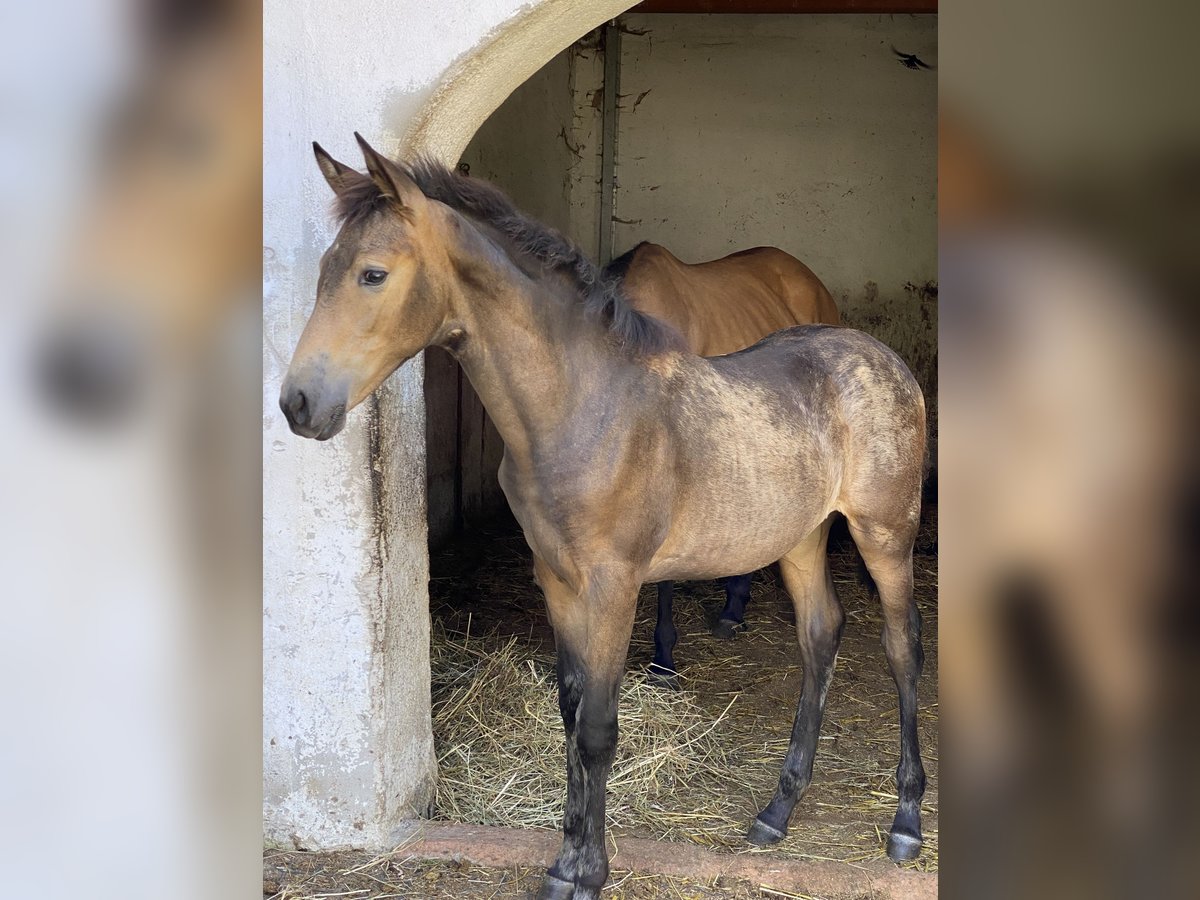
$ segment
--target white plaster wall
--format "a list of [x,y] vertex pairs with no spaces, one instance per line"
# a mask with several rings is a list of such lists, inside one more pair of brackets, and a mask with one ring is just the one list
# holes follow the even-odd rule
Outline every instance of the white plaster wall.
[[858,294],[867,278],[889,286],[936,275],[936,72],[910,70],[897,63],[891,44],[936,62],[936,16],[847,15],[629,15],[623,42],[619,131],[617,216],[637,224],[616,223],[614,249],[618,253],[649,236],[688,256],[703,260],[759,243],[775,243],[809,263],[834,293]]
[[332,236],[326,188],[312,161],[310,142],[315,139],[348,164],[361,165],[351,133],[357,130],[388,152],[427,151],[453,163],[479,125],[513,88],[567,45],[630,4],[576,0],[383,3],[378,0],[266,0],[264,7],[264,421],[264,583],[264,839],[269,843],[313,848],[389,846],[401,821],[425,811],[432,797],[435,768],[429,719],[424,427],[420,358],[398,371],[375,401],[353,412],[344,433],[325,445],[293,437],[277,410],[278,387],[312,304],[319,258]]
[[[264,827],[267,840],[304,846],[385,845],[400,816],[384,816],[383,803],[393,798],[408,799],[406,814],[419,813],[432,798],[433,765],[427,688],[394,713],[407,724],[400,748],[384,743],[396,734],[381,721],[386,656],[407,656],[409,681],[428,684],[428,626],[423,594],[426,588],[422,442],[402,446],[386,463],[410,474],[408,502],[397,504],[411,521],[392,523],[410,539],[392,543],[388,557],[391,569],[405,574],[411,596],[401,599],[409,624],[403,633],[384,636],[404,642],[387,655],[375,652],[384,584],[372,478],[368,403],[354,413],[344,433],[325,445],[292,437],[277,409],[279,383],[311,307],[319,257],[332,237],[327,188],[312,161],[310,142],[315,139],[351,165],[362,166],[352,135],[356,129],[383,148],[396,149],[398,133],[416,114],[450,63],[516,10],[518,3],[496,0],[466,5],[410,4],[401,16],[387,3],[267,0],[265,7],[264,74]],[[423,428],[420,394],[421,365],[418,358],[394,376],[391,383],[410,399],[401,413]],[[382,760],[398,750],[410,759],[405,767],[382,766]]]

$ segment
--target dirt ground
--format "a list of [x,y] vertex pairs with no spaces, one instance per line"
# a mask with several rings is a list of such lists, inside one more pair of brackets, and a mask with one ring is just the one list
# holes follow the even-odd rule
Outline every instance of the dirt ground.
[[[452,862],[420,861],[397,858],[380,859],[365,853],[310,853],[298,851],[268,851],[264,856],[264,898],[271,900],[383,900],[387,898],[410,898],[424,900],[457,900],[463,898],[494,900],[525,900],[536,895],[544,869],[529,867],[499,869]],[[722,880],[715,884],[702,884],[686,879],[663,876],[640,876],[614,870],[603,894],[613,900],[656,900],[669,897],[678,900],[750,900],[754,898],[801,898],[805,895],[760,889],[748,884]]]
[[[847,614],[836,674],[829,693],[812,785],[797,808],[786,839],[770,852],[793,858],[862,864],[884,859],[883,843],[896,805],[894,776],[899,747],[896,692],[881,649],[879,605],[858,576],[858,558],[843,528],[835,530],[830,553],[834,581]],[[719,583],[678,584],[675,605],[680,640],[675,652],[682,684],[715,719],[725,712],[718,730],[737,743],[729,758],[746,761],[720,776],[719,790],[741,811],[725,825],[667,834],[636,826],[625,832],[633,836],[692,841],[717,850],[745,851],[744,830],[774,789],[800,691],[800,671],[791,605],[772,570],[755,574],[744,632],[731,642],[716,641],[708,631],[724,600]],[[532,659],[552,660],[553,642],[540,598],[531,578],[528,548],[510,522],[456,540],[433,557],[430,591],[433,618],[448,632],[519,640]],[[494,869],[392,856],[267,851],[264,857],[264,896],[284,900],[343,897],[354,900],[380,900],[392,897],[526,897],[540,875],[541,869]],[[916,595],[924,622],[925,674],[921,681],[919,733],[929,783],[923,805],[924,849],[912,868],[935,873],[938,841],[936,511],[928,512],[915,559]],[[615,872],[605,895],[617,898],[670,897],[725,898],[802,896],[731,883],[709,884]],[[629,658],[629,670],[647,666],[653,654],[654,587],[643,588]],[[662,802],[677,803],[680,813],[703,815],[688,802],[714,786],[681,784]]]

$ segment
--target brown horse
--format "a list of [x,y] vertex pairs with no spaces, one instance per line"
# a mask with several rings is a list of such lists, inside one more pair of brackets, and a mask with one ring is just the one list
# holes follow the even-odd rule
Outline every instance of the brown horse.
[[643,242],[609,264],[605,271],[622,279],[622,290],[635,308],[671,324],[683,335],[691,352],[708,358],[743,350],[772,332],[797,325],[816,324],[840,324],[841,320],[835,301],[819,278],[799,260],[776,247],[756,247],[700,264],[686,264],[661,245]]
[[783,838],[796,803],[809,781],[844,618],[829,572],[825,549],[833,515],[842,513],[881,595],[886,655],[898,688],[901,726],[898,807],[887,845],[893,859],[912,859],[921,846],[919,809],[925,781],[917,739],[917,682],[922,662],[918,614],[912,595],[912,549],[918,525],[925,428],[924,402],[916,382],[896,354],[866,334],[838,327],[808,326],[777,333],[747,351],[709,360],[689,352],[671,328],[636,311],[573,243],[524,216],[495,188],[427,161],[406,167],[385,159],[359,138],[369,174],[365,177],[315,148],[319,165],[336,195],[343,226],[321,262],[316,302],[282,386],[280,405],[294,433],[326,441],[340,432],[348,412],[404,362],[432,344],[455,354],[505,440],[499,480],[529,544],[555,636],[560,709],[566,732],[568,781],[562,849],[542,884],[542,898],[597,898],[609,872],[604,836],[606,783],[617,743],[617,699],[641,584],[647,581],[712,578],[749,571],[778,560],[794,605],[804,674],[800,702],[777,790],[750,828],[748,840],[763,845]]
[[[811,269],[789,254],[775,247],[756,247],[705,263],[686,264],[660,245],[643,241],[605,267],[605,274],[621,279],[623,292],[635,308],[675,327],[685,338],[691,352],[707,357],[723,355],[747,348],[772,332],[795,326],[811,324],[840,324],[840,315],[831,295]],[[672,687],[678,683],[673,653],[678,635],[673,619],[673,581],[659,582],[657,620],[654,636],[655,651],[649,674]],[[726,602],[711,632],[718,638],[729,639],[742,629],[752,576],[745,574],[725,579]]]

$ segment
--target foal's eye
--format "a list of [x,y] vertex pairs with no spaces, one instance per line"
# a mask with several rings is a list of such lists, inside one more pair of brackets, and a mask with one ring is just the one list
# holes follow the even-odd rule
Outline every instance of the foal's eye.
[[387,277],[388,272],[378,269],[368,269],[361,275],[361,281],[364,285],[373,286],[378,286],[382,284]]

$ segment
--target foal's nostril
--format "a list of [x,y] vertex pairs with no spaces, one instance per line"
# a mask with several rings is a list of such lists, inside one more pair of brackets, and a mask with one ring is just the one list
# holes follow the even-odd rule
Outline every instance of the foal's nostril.
[[309,423],[310,411],[306,396],[302,390],[296,390],[284,394],[281,398],[280,407],[290,425],[303,427]]
[[296,391],[292,399],[290,406],[291,419],[293,423],[302,426],[309,423],[310,415],[310,411],[307,403],[307,399],[303,391]]

